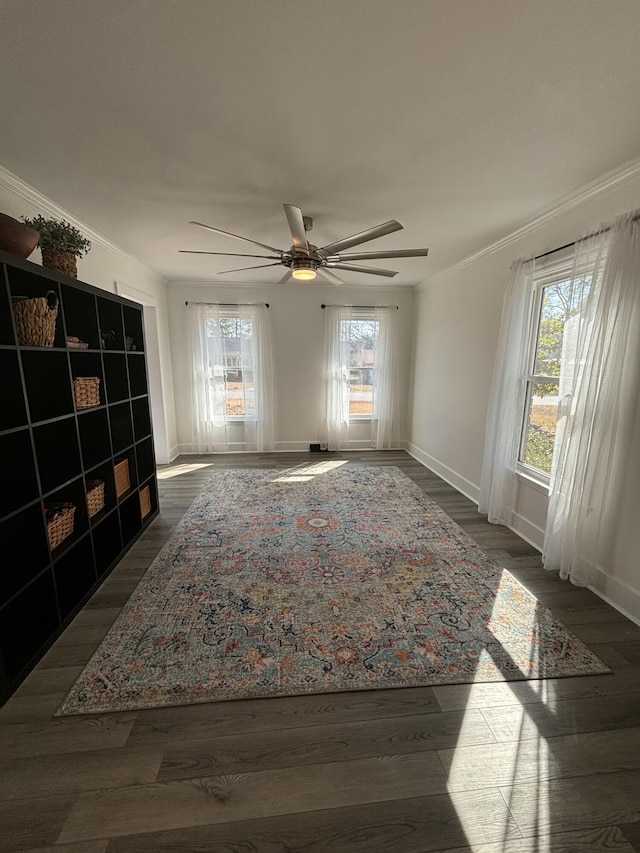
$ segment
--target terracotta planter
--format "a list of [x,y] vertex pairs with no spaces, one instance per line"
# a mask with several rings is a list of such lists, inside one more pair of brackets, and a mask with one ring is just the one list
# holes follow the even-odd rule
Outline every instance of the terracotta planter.
[[38,244],[40,235],[36,230],[14,218],[4,213],[0,213],[0,249],[20,258],[25,259],[31,254]]
[[73,253],[59,250],[41,248],[43,267],[60,272],[69,277],[73,278],[77,278],[77,257]]

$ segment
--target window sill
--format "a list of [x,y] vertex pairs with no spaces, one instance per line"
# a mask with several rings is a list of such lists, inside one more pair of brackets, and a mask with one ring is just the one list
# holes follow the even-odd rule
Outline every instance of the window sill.
[[549,496],[549,480],[537,477],[531,471],[531,473],[520,468],[516,468],[516,474],[519,479],[535,490],[546,496]]

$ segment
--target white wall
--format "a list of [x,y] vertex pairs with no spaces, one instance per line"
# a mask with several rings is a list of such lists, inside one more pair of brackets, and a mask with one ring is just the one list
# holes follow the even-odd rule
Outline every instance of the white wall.
[[186,301],[221,302],[225,303],[260,302],[270,303],[269,316],[273,334],[275,423],[274,428],[275,450],[308,450],[310,443],[320,441],[320,429],[322,421],[322,358],[324,313],[320,304],[398,305],[401,341],[402,410],[406,410],[409,381],[414,294],[411,290],[387,290],[377,287],[353,287],[318,284],[302,284],[242,286],[180,282],[173,281],[168,284],[168,296],[179,448],[181,452],[191,452],[192,434],[190,384],[190,356]]
[[[504,294],[512,261],[516,258],[546,252],[570,242],[627,211],[640,207],[640,163],[609,176],[540,217],[539,221],[521,229],[513,238],[494,248],[422,285],[416,295],[416,328],[412,402],[409,432],[409,449],[411,453],[477,502],[481,475],[486,415]],[[640,482],[630,487],[626,498],[623,531],[593,588],[640,622],[640,524]],[[546,493],[523,479],[520,483],[515,529],[540,549],[542,545],[547,505]],[[638,432],[638,454],[640,458],[640,428]]]
[[[70,221],[92,241],[92,248],[86,256],[78,259],[78,279],[110,292],[116,292],[141,303],[155,306],[157,323],[157,364],[150,362],[149,369],[157,371],[160,378],[163,401],[162,412],[162,422],[158,423],[158,410],[152,398],[151,403],[154,410],[154,434],[157,462],[165,463],[176,454],[176,426],[175,422],[165,279],[113,245],[96,233],[87,225],[76,220],[71,213],[64,210],[11,173],[0,167],[0,211],[19,220],[22,215],[29,217],[40,214]],[[36,249],[28,259],[32,263],[41,264],[40,250]]]

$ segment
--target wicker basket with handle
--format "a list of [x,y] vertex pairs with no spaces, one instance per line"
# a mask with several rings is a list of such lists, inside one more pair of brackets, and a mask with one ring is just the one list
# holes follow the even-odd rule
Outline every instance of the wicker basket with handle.
[[69,502],[50,504],[45,507],[46,512],[47,534],[51,551],[55,550],[62,542],[66,538],[73,533],[75,512],[76,508],[74,504]]
[[144,519],[151,511],[151,506],[150,489],[148,485],[140,489],[139,497],[141,514],[141,518]]
[[115,463],[114,468],[116,494],[118,498],[130,490],[130,481],[128,459],[124,459]]
[[100,377],[75,377],[73,381],[76,407],[78,409],[93,407],[100,405],[100,395],[99,393]]
[[105,483],[101,480],[89,480],[87,483],[87,505],[89,518],[91,517],[104,508],[105,502]]
[[53,291],[48,291],[44,297],[24,298],[19,298],[14,301],[13,308],[18,344],[24,346],[53,347],[55,335],[55,328],[59,304],[58,295]]

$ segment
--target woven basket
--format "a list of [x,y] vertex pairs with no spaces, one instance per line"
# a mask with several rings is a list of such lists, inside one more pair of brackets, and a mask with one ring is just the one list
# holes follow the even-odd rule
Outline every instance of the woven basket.
[[55,550],[62,542],[66,538],[73,533],[74,525],[74,517],[76,508],[74,504],[67,502],[63,503],[51,504],[45,507],[47,515],[47,534],[51,551]]
[[75,401],[77,409],[81,409],[100,405],[100,398],[99,391],[100,379],[97,377],[75,377],[73,381]]
[[130,486],[129,467],[127,458],[114,465],[115,482],[116,494],[118,498],[130,490]]
[[89,517],[91,517],[104,508],[105,502],[105,485],[104,481],[98,480],[87,481],[87,504]]
[[18,344],[24,346],[52,347],[54,342],[56,321],[58,313],[58,297],[55,292],[49,291],[46,296],[22,299],[14,302],[13,308]]
[[141,515],[141,519],[143,519],[151,512],[151,508],[150,491],[149,486],[144,486],[140,491],[139,496]]
[[77,278],[77,257],[71,252],[46,248],[41,248],[42,260],[43,267],[62,273],[67,276],[73,278]]

